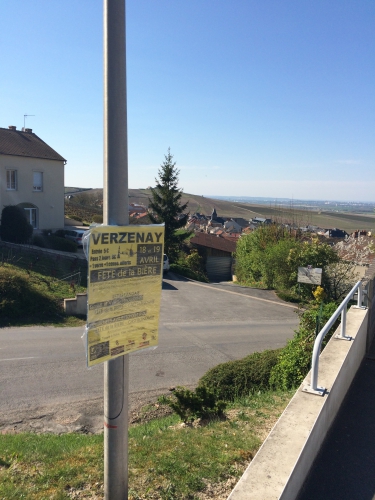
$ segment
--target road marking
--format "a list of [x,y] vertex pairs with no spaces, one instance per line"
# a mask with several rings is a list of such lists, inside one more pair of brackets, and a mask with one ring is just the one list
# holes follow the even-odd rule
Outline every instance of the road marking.
[[23,360],[30,359],[34,359],[37,357],[24,357],[22,358],[12,358],[4,359],[0,359],[0,363],[2,361],[8,361]]
[[264,302],[267,302],[272,304],[295,309],[298,309],[298,307],[294,305],[283,303],[278,302],[267,299],[255,297],[228,290],[226,290],[211,286],[198,283],[197,282],[189,281],[190,284],[207,288],[210,288],[219,291],[232,294],[239,295],[243,297]]

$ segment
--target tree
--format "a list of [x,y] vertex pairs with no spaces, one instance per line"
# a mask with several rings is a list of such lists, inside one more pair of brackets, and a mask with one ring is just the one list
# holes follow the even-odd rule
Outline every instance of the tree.
[[2,212],[0,228],[0,238],[4,241],[21,244],[28,242],[33,232],[33,229],[31,225],[27,220],[25,212],[22,208],[14,205],[8,205],[3,208]]
[[[292,271],[291,277],[291,281],[297,283],[298,267],[305,267],[310,265],[314,268],[321,268],[323,271],[321,285],[327,293],[329,286],[329,282],[326,270],[327,266],[338,262],[341,260],[333,247],[326,243],[321,243],[317,238],[313,238],[310,242],[305,241],[295,248],[290,251],[288,258],[288,263]],[[311,285],[300,283],[298,289],[300,294],[306,298],[311,298]]]
[[250,234],[241,237],[237,244],[236,253],[236,274],[239,281],[245,282],[250,279],[254,281],[263,281],[267,288],[275,288],[284,289],[290,286],[289,279],[291,271],[287,260],[291,249],[295,248],[300,243],[284,227],[274,224],[260,227]]
[[341,302],[360,278],[355,266],[353,263],[341,260],[341,261],[333,263],[327,266],[325,271],[326,277],[326,292],[330,300],[337,302]]
[[[298,267],[304,267],[310,265],[323,269],[323,281],[322,286],[326,289],[328,285],[325,269],[327,265],[338,262],[339,258],[335,250],[327,244],[321,243],[315,237],[310,241],[302,241],[281,226],[276,225],[263,226],[248,235],[241,237],[237,244],[236,253],[236,274],[239,281],[246,282],[247,280],[262,281],[266,287],[292,292],[297,290],[297,283]],[[298,288],[299,294],[311,299],[311,285],[301,284]]]
[[176,230],[186,225],[188,213],[184,214],[184,212],[187,207],[188,203],[181,204],[182,190],[178,188],[178,182],[179,170],[177,169],[169,148],[167,154],[163,163],[158,171],[158,178],[155,179],[156,183],[156,187],[151,189],[151,198],[149,198],[149,206],[152,211],[150,218],[153,223],[165,223],[165,251],[172,261],[176,257],[180,243],[185,239],[186,233],[176,234]]

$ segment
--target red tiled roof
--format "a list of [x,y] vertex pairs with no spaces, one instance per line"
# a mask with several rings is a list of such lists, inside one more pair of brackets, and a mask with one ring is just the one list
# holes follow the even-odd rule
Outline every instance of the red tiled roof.
[[224,233],[223,232],[222,237],[230,241],[237,242],[241,236],[241,234],[239,233],[235,233],[227,234],[229,233]]
[[222,237],[206,233],[200,232],[195,234],[195,236],[189,241],[193,244],[224,251],[230,253],[235,252],[236,248],[236,242],[226,239]]
[[26,132],[15,130],[0,128],[0,154],[15,156],[19,156],[54,160],[65,161],[65,159],[43,141],[35,134],[31,132]]

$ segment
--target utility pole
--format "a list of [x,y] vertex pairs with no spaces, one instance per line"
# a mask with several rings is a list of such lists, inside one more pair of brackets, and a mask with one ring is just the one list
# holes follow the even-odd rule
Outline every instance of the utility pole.
[[[104,16],[104,164],[103,219],[104,225],[125,225],[129,224],[128,201],[128,168],[127,131],[126,74],[125,4],[125,0],[103,0]],[[128,498],[128,399],[129,377],[129,354],[104,363],[104,500],[124,500]]]

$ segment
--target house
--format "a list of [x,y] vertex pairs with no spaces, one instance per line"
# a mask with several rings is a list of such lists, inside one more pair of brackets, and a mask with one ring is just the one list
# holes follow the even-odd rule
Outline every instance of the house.
[[143,205],[138,204],[134,203],[130,203],[129,206],[129,213],[134,212],[138,213],[139,214],[147,214],[148,212],[147,208]]
[[254,224],[255,226],[266,225],[272,224],[272,219],[268,218],[255,217],[250,220],[250,224]]
[[371,231],[363,230],[356,230],[350,235],[354,238],[357,238],[363,236],[372,236]]
[[232,267],[233,261],[232,254],[236,249],[236,241],[217,235],[205,233],[196,233],[194,237],[190,239],[190,243],[197,249],[199,254],[203,257],[205,264],[208,277],[212,281],[227,281],[232,279]]
[[223,227],[224,223],[225,223],[225,219],[217,216],[217,213],[215,208],[213,208],[213,209],[210,220],[209,219],[208,225],[214,227]]
[[215,227],[211,228],[209,227],[206,232],[209,234],[219,235],[220,236],[224,234],[226,232],[220,227]]
[[25,210],[28,220],[34,229],[55,229],[64,227],[64,166],[67,161],[28,128],[17,130],[15,126],[7,128],[0,128],[0,212],[6,205],[16,205]]
[[232,217],[230,220],[234,221],[243,229],[249,226],[249,221],[241,217]]
[[226,232],[235,233],[241,233],[242,231],[242,227],[233,219],[231,219],[224,222],[224,228]]
[[346,238],[349,236],[347,232],[343,230],[335,228],[331,229],[329,229],[323,234],[328,238]]

